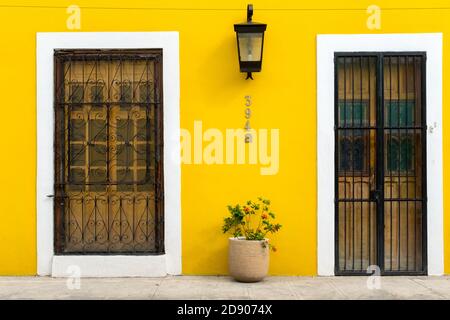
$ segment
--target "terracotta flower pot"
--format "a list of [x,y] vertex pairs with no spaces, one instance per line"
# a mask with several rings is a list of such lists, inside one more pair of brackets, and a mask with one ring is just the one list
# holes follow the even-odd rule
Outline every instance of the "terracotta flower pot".
[[262,280],[267,275],[269,266],[269,249],[268,240],[257,241],[247,240],[241,238],[229,238],[229,274],[236,280],[242,282],[257,282]]

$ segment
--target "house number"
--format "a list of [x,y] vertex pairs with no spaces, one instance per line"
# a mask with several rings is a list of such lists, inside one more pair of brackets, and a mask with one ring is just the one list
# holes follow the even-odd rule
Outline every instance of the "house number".
[[246,97],[245,95],[245,107],[246,105],[245,112],[245,118],[246,120],[244,128],[246,132],[245,137],[245,143],[251,143],[252,141],[252,135],[249,131],[251,130],[250,120],[252,112],[250,106],[251,108],[252,103],[251,96],[247,95]]

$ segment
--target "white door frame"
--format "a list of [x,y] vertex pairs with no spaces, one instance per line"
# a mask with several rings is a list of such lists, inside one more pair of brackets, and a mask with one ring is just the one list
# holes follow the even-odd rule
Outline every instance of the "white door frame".
[[431,34],[365,34],[343,35],[317,35],[317,137],[318,177],[318,275],[334,275],[335,259],[335,232],[334,181],[335,177],[334,148],[334,52],[394,52],[421,51],[427,53],[426,78],[426,109],[427,133],[426,137],[427,167],[427,259],[429,275],[442,275],[444,271],[443,203],[443,164],[442,141],[442,34],[438,33]]
[[[168,274],[181,274],[181,214],[180,140],[179,83],[179,32],[51,32],[47,33],[37,33],[36,41],[37,91],[37,186],[36,190],[37,220],[37,275],[67,276],[75,270],[72,266],[78,266],[82,276],[97,277],[132,276],[164,276]],[[161,255],[136,256],[128,255],[103,256],[97,255],[55,255],[53,245],[54,233],[53,229],[54,223],[53,199],[46,196],[54,193],[54,88],[54,49],[144,49],[162,49],[163,53],[164,161],[164,233],[165,253]]]

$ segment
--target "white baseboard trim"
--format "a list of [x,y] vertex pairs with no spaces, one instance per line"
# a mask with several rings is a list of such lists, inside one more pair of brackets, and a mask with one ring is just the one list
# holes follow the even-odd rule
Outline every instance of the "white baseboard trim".
[[53,256],[51,277],[138,277],[163,277],[167,275],[166,259],[166,255],[144,256],[121,255],[113,256],[93,256],[84,255],[80,256]]

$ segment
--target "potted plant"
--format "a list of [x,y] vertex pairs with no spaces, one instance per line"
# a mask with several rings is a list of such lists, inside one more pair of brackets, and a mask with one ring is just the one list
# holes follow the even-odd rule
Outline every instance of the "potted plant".
[[229,216],[224,219],[224,223],[222,229],[223,233],[230,233],[234,236],[229,239],[229,273],[235,280],[243,282],[254,282],[261,281],[267,275],[269,266],[269,249],[276,252],[276,248],[269,241],[266,237],[269,234],[273,234],[279,231],[281,227],[279,223],[274,223],[275,215],[270,208],[270,200],[260,197],[255,201],[247,201],[245,205],[238,204],[234,206],[228,205]]

